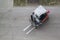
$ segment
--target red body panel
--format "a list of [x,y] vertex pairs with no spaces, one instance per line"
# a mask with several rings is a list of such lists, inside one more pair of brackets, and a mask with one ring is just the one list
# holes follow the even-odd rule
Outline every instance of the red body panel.
[[50,11],[48,9],[46,17],[42,20],[42,24],[44,22],[48,19],[48,13],[50,13]]

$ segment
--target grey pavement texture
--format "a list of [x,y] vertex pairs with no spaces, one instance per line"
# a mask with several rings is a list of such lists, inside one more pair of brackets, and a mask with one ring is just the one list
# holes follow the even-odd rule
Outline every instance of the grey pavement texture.
[[0,11],[0,40],[60,40],[60,7],[58,6],[54,7],[56,6],[50,6],[52,7],[47,6],[45,7],[44,5],[45,8],[50,10],[49,18],[48,22],[44,24],[41,26],[40,27],[40,28],[33,30],[30,34],[26,35],[25,32],[22,31],[22,30],[31,23],[29,21],[30,15],[37,6],[33,7],[35,6],[27,6],[25,7],[14,7],[13,9],[9,10],[7,10],[9,11],[4,13],[4,12],[1,13]]

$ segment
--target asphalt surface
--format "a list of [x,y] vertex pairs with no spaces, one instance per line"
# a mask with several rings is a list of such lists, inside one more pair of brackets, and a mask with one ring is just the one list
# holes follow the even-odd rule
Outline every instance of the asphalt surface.
[[34,29],[32,32],[27,35],[25,33],[27,32],[23,32],[23,29],[29,25],[30,25],[29,19],[31,14],[33,11],[37,6],[27,6],[25,7],[14,7],[13,9],[9,10],[7,11],[9,12],[3,12],[1,13],[0,11],[0,40],[60,40],[60,7],[58,6],[50,6],[52,7],[46,6],[47,7],[43,6],[47,9],[50,10],[49,19],[47,22],[48,23],[45,23],[38,28],[39,29]]

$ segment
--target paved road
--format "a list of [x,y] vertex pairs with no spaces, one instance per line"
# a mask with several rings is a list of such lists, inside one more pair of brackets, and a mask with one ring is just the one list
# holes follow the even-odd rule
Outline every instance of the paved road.
[[60,40],[60,7],[56,7],[58,6],[54,7],[51,6],[51,7],[46,6],[46,8],[50,10],[51,11],[49,15],[50,18],[47,23],[42,25],[40,28],[33,30],[30,34],[26,35],[24,31],[23,33],[23,29],[30,24],[29,20],[29,16],[37,6],[36,7],[32,6],[28,6],[26,7],[16,7],[11,10],[9,10],[9,11],[4,13],[0,13],[0,40]]

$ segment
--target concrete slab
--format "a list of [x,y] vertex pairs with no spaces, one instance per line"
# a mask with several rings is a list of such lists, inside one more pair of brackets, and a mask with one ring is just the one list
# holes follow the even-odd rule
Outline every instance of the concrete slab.
[[41,25],[38,29],[33,30],[29,35],[26,35],[25,32],[22,31],[24,28],[30,24],[29,19],[30,16],[29,16],[33,11],[36,7],[31,7],[33,6],[27,7],[29,6],[25,7],[16,7],[11,10],[9,10],[9,11],[4,13],[0,13],[0,40],[60,40],[60,7],[56,6],[58,7],[45,7],[51,11],[49,17],[50,15],[50,17],[49,21],[45,24]]

